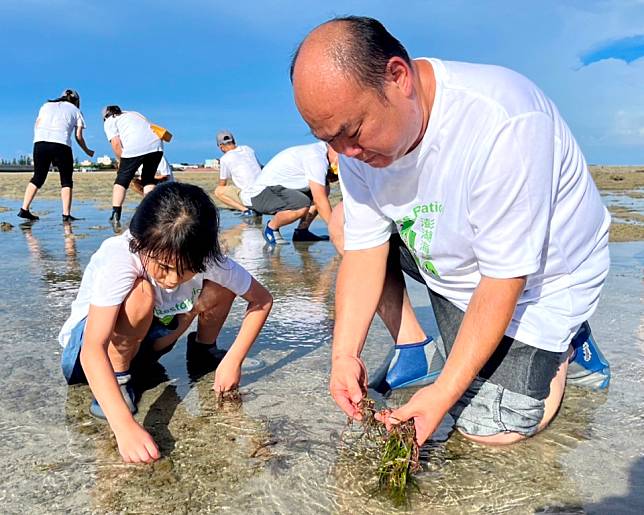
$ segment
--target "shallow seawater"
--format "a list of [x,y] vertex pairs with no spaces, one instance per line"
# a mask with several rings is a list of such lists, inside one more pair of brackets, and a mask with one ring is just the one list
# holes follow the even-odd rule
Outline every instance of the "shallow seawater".
[[[346,420],[327,393],[333,311],[333,287],[338,261],[328,242],[265,248],[259,224],[248,224],[229,212],[222,212],[222,239],[229,253],[270,289],[276,299],[272,316],[250,354],[256,365],[242,377],[242,406],[218,406],[211,391],[213,372],[186,361],[184,337],[141,382],[142,396],[137,417],[159,444],[163,458],[152,466],[122,465],[110,429],[87,414],[92,395],[86,386],[67,387],[59,370],[57,332],[67,316],[85,265],[102,240],[114,234],[106,219],[110,213],[89,203],[75,202],[74,214],[86,218],[65,228],[59,219],[59,202],[36,199],[39,213],[47,212],[38,223],[21,225],[15,215],[19,202],[0,199],[0,220],[15,227],[0,234],[2,288],[0,294],[0,504],[2,513],[203,513],[223,511],[234,513],[389,513],[408,510],[419,513],[531,513],[538,512],[639,513],[644,506],[644,380],[644,326],[642,322],[644,243],[612,245],[613,266],[598,310],[590,324],[612,366],[613,378],[609,392],[593,392],[569,388],[559,415],[548,430],[528,442],[505,449],[483,448],[451,432],[448,419],[423,451],[423,469],[406,506],[398,507],[374,492],[377,483],[374,453],[368,443],[358,438],[356,430],[345,430]],[[389,349],[389,337],[377,321],[366,344],[365,359],[371,372],[379,366]],[[427,331],[436,333],[427,297],[420,285],[410,285],[413,302],[427,321]],[[243,304],[237,301],[218,342],[228,348],[243,316]],[[413,392],[402,392],[386,401],[395,407]],[[327,232],[321,224],[313,230]]]

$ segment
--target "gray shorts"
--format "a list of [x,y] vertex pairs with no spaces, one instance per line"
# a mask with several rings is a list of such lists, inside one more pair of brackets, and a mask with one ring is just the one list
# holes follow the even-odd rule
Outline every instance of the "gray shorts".
[[262,214],[268,214],[272,215],[278,212],[289,210],[296,210],[311,206],[312,200],[311,194],[308,188],[299,190],[297,189],[289,189],[282,186],[268,186],[257,195],[251,198],[251,205],[252,209]]
[[[550,392],[550,384],[562,362],[566,359],[567,352],[551,352],[528,345],[505,335],[491,358],[483,367],[470,387],[450,410],[457,428],[468,434],[482,436],[488,436],[506,432],[515,432],[528,436],[535,434],[544,414],[545,400]],[[430,299],[444,346],[440,351],[445,357],[449,356],[465,313],[452,304],[444,297],[428,289]],[[413,257],[397,235],[390,240],[390,253],[389,266],[399,263],[400,268],[411,277],[425,285]]]

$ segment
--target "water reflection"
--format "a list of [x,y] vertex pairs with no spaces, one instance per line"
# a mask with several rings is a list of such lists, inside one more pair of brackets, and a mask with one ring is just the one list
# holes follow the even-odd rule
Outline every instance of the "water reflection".
[[19,225],[27,244],[28,249],[32,259],[32,271],[42,277],[53,292],[68,288],[76,289],[82,277],[82,270],[78,258],[76,246],[76,240],[71,223],[67,222],[62,223],[63,248],[65,257],[65,262],[63,270],[53,252],[43,248],[33,230],[34,222],[24,222]]

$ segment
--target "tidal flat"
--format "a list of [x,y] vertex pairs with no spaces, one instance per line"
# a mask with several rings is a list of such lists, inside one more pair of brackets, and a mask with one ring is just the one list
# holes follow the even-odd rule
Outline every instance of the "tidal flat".
[[[346,420],[328,394],[330,347],[334,315],[333,291],[338,259],[328,242],[283,245],[272,250],[264,245],[260,223],[247,223],[228,211],[222,211],[222,241],[228,252],[273,292],[275,303],[271,317],[250,354],[251,364],[241,383],[242,406],[218,405],[211,389],[214,371],[186,360],[185,336],[139,383],[141,394],[137,419],[149,430],[161,448],[162,458],[153,465],[123,465],[108,427],[88,414],[91,393],[87,386],[67,387],[59,369],[60,349],[55,338],[79,286],[83,268],[102,241],[114,233],[108,222],[111,177],[76,175],[74,214],[84,219],[69,225],[61,224],[57,177],[53,175],[33,205],[41,220],[30,225],[15,217],[28,176],[24,173],[11,195],[4,176],[0,177],[0,221],[13,227],[0,234],[2,288],[0,292],[0,429],[0,503],[3,513],[292,513],[641,513],[644,506],[644,437],[644,379],[644,324],[642,316],[644,243],[611,243],[612,266],[598,309],[590,322],[597,340],[612,366],[613,378],[608,392],[568,388],[560,413],[548,429],[528,442],[503,449],[481,447],[452,432],[449,418],[421,451],[421,469],[407,506],[397,507],[387,498],[376,494],[378,461],[369,442],[359,438],[359,429],[345,430]],[[391,346],[390,338],[379,321],[374,322],[363,355],[371,374],[381,365]],[[412,300],[429,333],[437,336],[427,295],[419,284],[409,283]],[[224,349],[231,345],[245,307],[238,301],[218,340]],[[218,179],[215,174],[177,174],[177,178],[212,188]],[[413,392],[405,390],[380,403],[392,407],[402,404]],[[137,198],[132,196],[123,217],[129,221]],[[98,182],[80,194],[85,177]],[[313,232],[326,232],[323,224],[314,224]]]

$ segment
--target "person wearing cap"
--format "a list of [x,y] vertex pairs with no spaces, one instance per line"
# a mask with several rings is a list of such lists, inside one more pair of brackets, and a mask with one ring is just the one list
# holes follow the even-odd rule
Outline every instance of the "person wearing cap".
[[149,121],[140,113],[133,111],[123,111],[117,104],[104,107],[102,113],[104,124],[104,130],[119,163],[117,175],[113,186],[112,205],[112,213],[109,220],[115,223],[120,223],[122,208],[126,195],[127,190],[138,169],[142,165],[141,179],[144,195],[154,188],[156,171],[163,156],[163,142],[152,129]]
[[49,100],[41,106],[34,128],[34,138],[33,159],[34,173],[28,184],[25,192],[22,206],[18,213],[19,217],[32,221],[40,219],[30,211],[30,206],[38,191],[46,180],[51,165],[58,167],[61,188],[62,216],[64,223],[78,219],[71,215],[71,210],[73,183],[73,157],[71,145],[71,134],[74,133],[76,141],[83,151],[90,157],[94,156],[94,151],[88,148],[83,136],[85,121],[79,108],[80,104],[79,94],[75,90],[67,89],[62,92],[60,97],[53,100]]
[[258,215],[250,206],[249,192],[260,174],[261,167],[252,148],[245,145],[237,145],[233,134],[225,129],[217,133],[216,138],[217,144],[223,153],[220,161],[219,183],[213,192],[216,198],[230,208],[240,211],[245,216],[254,216]]
[[265,227],[263,232],[265,240],[271,245],[287,243],[280,233],[280,228],[299,220],[298,226],[293,232],[293,241],[315,241],[328,240],[329,236],[319,236],[309,231],[309,226],[317,214],[328,224],[332,211],[329,199],[329,177],[335,174],[329,174],[330,167],[337,162],[337,152],[322,142],[286,148],[273,157],[264,167],[261,174],[251,190],[251,208],[259,213],[274,215]]
[[[411,59],[403,45],[374,18],[351,16],[327,21],[310,32],[296,51],[290,70],[296,106],[314,135],[341,153],[340,175],[344,204],[344,255],[338,271],[330,391],[335,401],[349,417],[360,419],[360,403],[367,391],[367,370],[360,356],[377,307],[383,300],[389,271],[404,272],[427,287],[443,345],[438,349],[447,358],[441,372],[398,409],[376,415],[388,427],[412,419],[419,445],[432,435],[449,412],[457,430],[471,441],[492,445],[510,444],[529,438],[546,428],[560,408],[566,382],[607,388],[611,369],[590,334],[587,320],[595,312],[609,267],[608,233],[611,218],[591,177],[583,153],[554,103],[528,78],[503,67],[426,58]],[[392,369],[405,376],[399,387],[427,378],[436,348],[415,319],[411,325],[400,320]],[[401,310],[404,284],[389,298],[391,309]]]

